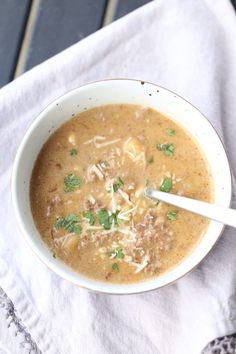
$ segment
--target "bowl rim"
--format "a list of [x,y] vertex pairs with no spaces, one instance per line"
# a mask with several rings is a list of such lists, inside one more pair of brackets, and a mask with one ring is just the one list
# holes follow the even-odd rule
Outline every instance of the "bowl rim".
[[[130,291],[124,290],[126,286],[131,284],[138,287],[138,285],[144,282],[126,283],[107,283],[107,286],[112,286],[119,287],[119,291],[106,291],[103,289],[98,289],[100,283],[105,287],[106,283],[83,275],[84,279],[90,281],[95,281],[95,285],[97,282],[97,287],[86,286],[79,281],[72,280],[68,273],[81,274],[68,267],[64,262],[65,267],[64,272],[60,270],[52,258],[49,262],[46,258],[34,243],[32,238],[25,228],[23,219],[20,215],[18,208],[17,188],[16,177],[20,166],[19,161],[22,153],[28,140],[38,124],[49,111],[54,107],[55,103],[59,104],[62,100],[69,98],[72,94],[81,89],[97,84],[113,81],[127,81],[138,82],[142,84],[147,84],[163,90],[175,96],[186,103],[194,109],[204,118],[206,123],[213,129],[217,137],[225,155],[230,180],[227,206],[230,207],[232,200],[232,173],[227,152],[225,145],[216,129],[208,119],[200,110],[187,100],[175,92],[155,83],[150,82],[146,80],[125,78],[111,78],[107,79],[97,80],[83,84],[68,91],[56,98],[45,106],[37,115],[29,125],[26,130],[18,147],[13,164],[11,178],[11,192],[13,207],[17,223],[25,241],[36,256],[52,271],[62,278],[79,287],[99,293],[114,295],[126,295],[139,294],[157,290],[172,284],[191,272],[194,269],[205,259],[215,246],[222,234],[226,226],[222,224],[221,229],[215,241],[204,255],[198,262],[185,272],[174,279],[165,283],[164,285],[151,286],[147,289]],[[156,278],[149,278],[144,281],[146,283]]]

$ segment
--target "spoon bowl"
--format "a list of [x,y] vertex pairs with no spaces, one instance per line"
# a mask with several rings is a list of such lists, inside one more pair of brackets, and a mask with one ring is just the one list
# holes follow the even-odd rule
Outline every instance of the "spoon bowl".
[[145,196],[154,200],[164,202],[186,210],[213,220],[229,226],[236,227],[236,210],[220,206],[214,204],[201,201],[181,196],[160,191],[150,188],[146,188],[144,192]]

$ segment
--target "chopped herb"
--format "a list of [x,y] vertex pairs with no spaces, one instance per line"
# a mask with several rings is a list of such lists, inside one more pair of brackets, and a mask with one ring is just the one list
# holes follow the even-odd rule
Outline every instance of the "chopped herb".
[[167,214],[167,219],[172,221],[176,220],[178,212],[179,211],[169,211]]
[[119,249],[117,253],[117,256],[115,256],[119,259],[123,259],[124,258],[124,254],[122,250],[123,249]]
[[76,156],[78,154],[78,150],[74,148],[73,147],[70,151],[70,155],[72,156]]
[[123,179],[122,181],[121,177],[117,177],[117,180],[114,182],[113,187],[114,192],[117,192],[124,184]]
[[117,263],[113,263],[112,265],[112,269],[116,272],[120,271],[119,270],[119,267]]
[[119,218],[119,216],[120,210],[116,210],[116,212],[112,213],[110,217],[111,223],[113,220],[115,225],[120,225],[121,221]]
[[171,191],[172,187],[172,179],[170,178],[164,178],[164,179],[160,187],[160,190],[163,192],[167,192],[167,193]]
[[169,156],[173,156],[174,154],[175,148],[173,144],[171,143],[168,143],[164,144],[157,144],[156,147],[159,151],[163,151],[165,155]]
[[100,209],[97,214],[100,225],[102,225],[105,230],[110,230],[112,226],[113,223],[113,221],[115,225],[120,225],[120,221],[121,222],[118,216],[118,215],[120,212],[120,210],[118,210],[110,215],[109,214],[107,210],[103,208],[104,209]]
[[97,214],[99,222],[103,227],[106,231],[107,230],[111,229],[112,223],[111,217],[110,216],[107,210],[103,208],[104,209],[100,209]]
[[57,218],[55,225],[56,229],[63,228],[71,233],[80,234],[81,231],[80,218],[78,215],[73,214],[69,214],[64,217],[61,217]]
[[176,132],[175,129],[169,128],[167,129],[166,130],[167,135],[171,136],[175,136]]
[[81,178],[78,176],[73,175],[75,174],[70,174],[66,176],[65,175],[64,182],[64,191],[67,192],[71,192],[81,187]]
[[54,252],[53,254],[53,258],[56,258],[56,254]]
[[86,218],[91,226],[95,224],[95,219],[96,221],[95,217],[90,211],[86,210],[82,212],[82,214],[84,218]]
[[108,256],[111,257],[121,259],[123,259],[125,255],[124,254],[122,248],[119,248],[112,250],[108,252]]
[[154,162],[154,160],[153,156],[149,156],[147,159],[147,164],[150,164]]

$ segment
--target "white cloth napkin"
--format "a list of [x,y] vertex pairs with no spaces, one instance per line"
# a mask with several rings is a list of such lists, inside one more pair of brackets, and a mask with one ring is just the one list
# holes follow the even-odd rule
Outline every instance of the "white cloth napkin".
[[230,2],[226,0],[158,0],[147,5],[107,27],[101,30],[23,75],[0,91],[0,124],[1,128],[0,147],[1,154],[0,193],[1,208],[0,223],[0,253],[0,284],[13,302],[21,319],[42,353],[117,354],[125,353],[146,354],[198,354],[211,339],[236,331],[236,235],[233,229],[227,228],[212,252],[196,269],[173,285],[143,295],[113,296],[93,293],[75,286],[60,278],[43,265],[26,245],[16,224],[11,202],[10,179],[12,164],[18,146],[28,126],[47,104],[70,89],[93,80],[118,77],[138,78],[159,84],[180,94],[196,106],[208,117],[224,140],[230,158],[234,177],[236,173],[236,98],[236,17]]

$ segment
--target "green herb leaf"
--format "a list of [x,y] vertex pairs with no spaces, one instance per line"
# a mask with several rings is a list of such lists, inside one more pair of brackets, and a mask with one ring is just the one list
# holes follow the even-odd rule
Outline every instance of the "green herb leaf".
[[164,179],[160,187],[160,190],[164,192],[168,192],[167,193],[171,191],[172,187],[172,179],[170,178],[164,178]]
[[113,263],[112,265],[112,269],[116,272],[120,271],[119,270],[119,265],[117,263]]
[[104,209],[100,209],[97,214],[100,225],[102,225],[105,230],[107,230],[111,229],[112,223],[111,217],[110,216],[107,210],[103,208]]
[[54,252],[53,254],[53,258],[56,258],[56,254]]
[[123,259],[125,255],[124,254],[122,248],[119,248],[112,250],[108,252],[108,256],[111,257],[121,259]]
[[166,130],[167,135],[171,136],[175,136],[176,132],[175,129],[169,128],[167,129]]
[[84,218],[86,218],[91,226],[94,225],[96,220],[94,215],[89,211],[85,210],[82,214]]
[[147,159],[147,164],[150,164],[154,162],[154,160],[153,156],[149,156]]
[[115,256],[119,259],[123,259],[125,255],[124,254],[122,249],[119,249],[117,253],[117,256]]
[[172,221],[176,220],[178,212],[179,211],[169,211],[167,214],[167,219]]
[[81,183],[82,181],[80,177],[73,174],[68,174],[70,175],[65,176],[64,181],[64,191],[67,192],[71,192],[81,187]]
[[64,217],[58,217],[55,223],[55,227],[58,228],[56,229],[63,228],[71,233],[80,234],[81,232],[80,218],[78,215],[74,214],[69,214]]
[[105,230],[110,230],[112,226],[113,222],[116,225],[120,225],[121,221],[118,216],[120,212],[120,210],[118,210],[110,215],[109,214],[107,210],[103,208],[98,211],[97,215],[100,225],[102,225]]
[[110,217],[111,222],[115,221],[114,222],[115,225],[120,225],[121,223],[121,219],[120,221],[119,216],[120,210],[116,210],[116,212],[112,213]]
[[70,155],[72,156],[76,156],[78,154],[78,150],[74,148],[73,147],[70,151]]
[[165,144],[157,144],[156,147],[159,151],[163,151],[165,155],[169,156],[173,156],[174,154],[175,148],[173,144],[172,143],[169,143]]
[[117,192],[124,184],[123,179],[122,181],[121,177],[117,177],[117,180],[114,182],[113,187],[114,192]]

